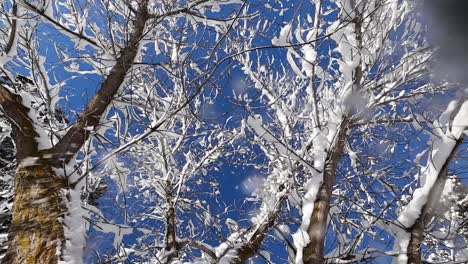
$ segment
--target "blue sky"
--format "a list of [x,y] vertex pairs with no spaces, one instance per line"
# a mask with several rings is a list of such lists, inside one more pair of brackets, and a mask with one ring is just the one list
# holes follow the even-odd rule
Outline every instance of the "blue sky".
[[[243,202],[255,188],[244,186],[250,183],[256,185],[260,182],[249,182],[248,179],[265,177],[267,172],[247,166],[243,162],[262,162],[265,158],[255,146],[246,157],[236,157],[235,162],[229,157],[221,158],[218,167],[218,171],[209,171],[207,176],[219,182],[220,203],[212,201],[211,207],[214,214],[220,214],[229,209],[222,217],[237,219],[245,227],[249,224],[247,220],[258,205]],[[65,111],[71,123],[83,108],[99,87],[104,77],[97,75],[76,75],[65,70],[71,63],[61,61],[62,57],[55,52],[54,44],[59,43],[61,49],[65,49],[70,56],[79,56],[78,52],[74,51],[74,47],[67,38],[49,26],[41,24],[39,28],[39,49],[46,57],[46,68],[52,69],[48,74],[51,79],[68,80],[61,95],[64,99],[59,102],[59,107]],[[230,126],[236,126],[250,114],[249,110],[231,102],[236,101],[237,88],[245,77],[240,67],[232,60],[227,60],[217,71],[220,75],[216,82],[221,96],[217,97],[214,103],[204,106],[204,111],[201,115],[208,125],[224,124],[231,116]],[[143,201],[137,198],[138,190],[131,189],[129,193],[118,194],[118,186],[107,177],[103,178],[109,186],[107,193],[99,200],[100,208],[105,216],[117,224],[126,224],[139,227],[154,227],[155,221],[147,220],[135,223],[126,221],[125,209],[132,215],[137,215],[158,201]],[[264,7],[265,1],[255,1],[251,11],[262,13],[263,17],[270,19],[270,27],[264,32],[266,36],[257,38],[252,45],[259,46],[271,45],[272,36],[277,36],[285,23],[297,23],[296,18],[314,12],[311,3],[290,1],[277,1],[268,3],[275,8],[284,7],[289,8],[281,15]],[[90,229],[86,255],[87,263],[95,263],[94,249],[100,253],[115,254],[112,245],[113,235],[100,232],[95,228]],[[275,48],[263,49],[263,62],[266,67],[277,68],[286,61],[286,50]],[[287,258],[283,243],[268,238],[264,246],[277,255],[277,263],[281,263],[281,258]],[[396,146],[396,156],[388,157],[388,162],[412,159],[412,153],[407,152],[404,144]],[[392,247],[389,236],[383,232],[383,242],[372,241],[367,235],[364,245],[369,244],[387,250]],[[288,223],[294,233],[297,223],[292,222],[293,218],[299,219],[297,210],[293,210],[288,215],[284,215],[282,219]],[[97,155],[93,158],[96,162],[111,149],[113,144],[106,143],[97,148]],[[131,235],[125,236],[123,242],[130,245],[136,242],[137,238],[143,236],[143,232],[137,232]],[[151,57],[151,62],[166,62],[168,54],[153,56],[151,48],[147,57]],[[401,167],[392,170],[392,174],[399,174],[411,169],[409,163],[402,162]],[[411,146],[416,149],[426,147],[423,143],[427,136],[411,141]],[[129,131],[134,134],[144,129],[144,125],[132,123]],[[259,93],[250,87],[246,87],[246,92],[253,100]],[[194,60],[206,56],[206,49],[193,53]],[[326,54],[332,44],[326,41],[319,53]],[[92,68],[82,60],[79,64],[80,71],[90,70]],[[207,240],[215,245],[218,240],[216,231]],[[405,185],[409,180],[404,178],[393,182],[397,185]],[[334,234],[330,232],[328,238],[328,247],[333,244]],[[276,57],[276,62],[272,65],[268,65],[267,57]],[[114,144],[116,139],[111,131],[106,134]],[[356,147],[362,143],[359,133],[356,133]],[[378,263],[390,263],[390,258],[380,258]],[[133,171],[137,169],[133,163],[127,162],[128,168]],[[330,20],[336,18],[336,12],[332,12],[326,17]],[[350,162],[345,158],[342,162],[345,171]],[[222,16],[233,11],[231,10],[214,14],[206,14]],[[124,198],[127,199],[128,208],[120,207]],[[213,87],[203,91],[206,95],[214,91]],[[266,263],[260,258],[256,258],[254,263]],[[205,40],[209,42],[214,35],[208,34]],[[349,217],[359,219],[357,214],[352,212]],[[264,114],[267,110],[259,109],[254,112]],[[16,71],[21,74],[27,74],[19,67]],[[321,66],[327,67],[327,60],[323,60]],[[227,236],[227,231],[223,230],[220,235]],[[201,31],[191,37],[200,37]],[[109,114],[113,115],[116,110],[111,110]],[[168,78],[160,72],[162,78]],[[261,102],[256,102],[256,106],[260,106]],[[251,154],[260,154],[253,158]],[[220,52],[219,57],[226,55]],[[248,148],[252,146],[244,142]],[[84,52],[91,54],[92,50]],[[380,133],[378,130],[370,133]],[[122,158],[125,164],[125,154]],[[257,56],[253,52],[251,57]],[[330,4],[327,0],[325,6]],[[343,176],[338,180],[344,180]]]

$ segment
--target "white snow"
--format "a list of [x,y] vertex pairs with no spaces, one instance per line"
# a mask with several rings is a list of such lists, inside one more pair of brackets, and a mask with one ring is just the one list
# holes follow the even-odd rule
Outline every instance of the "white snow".
[[311,45],[306,45],[302,47],[302,51],[304,55],[304,57],[302,61],[302,69],[306,74],[308,78],[312,77],[312,73],[313,65],[315,62],[317,57],[317,53],[313,46]]
[[[88,228],[88,222],[84,219],[89,217],[89,212],[82,207],[81,192],[84,187],[85,181],[81,181],[75,188],[67,191],[63,190],[63,198],[67,203],[67,212],[64,218],[64,224],[65,244],[61,257],[60,264],[79,264],[83,263],[83,253],[86,243],[86,239],[85,235]],[[55,169],[56,174],[63,177],[68,177],[68,179],[74,179],[80,176],[74,167],[75,159],[71,159],[73,161],[66,165],[64,169]]]
[[88,225],[83,216],[87,216],[87,211],[81,207],[81,192],[76,190],[70,190],[68,194],[69,198],[69,201],[67,205],[67,214],[64,219],[65,229],[64,231],[66,240],[64,249],[62,253],[62,260],[58,263],[65,264],[78,264],[83,263],[83,251],[86,244],[86,240],[85,235],[88,228]]
[[[408,228],[412,227],[420,215],[424,206],[426,205],[443,166],[447,161],[456,144],[456,141],[463,135],[463,131],[468,127],[468,101],[461,102],[461,106],[455,116],[451,125],[446,116],[451,116],[456,109],[454,101],[449,104],[446,111],[441,115],[442,122],[436,121],[434,125],[437,134],[432,138],[431,150],[428,158],[427,163],[420,176],[420,182],[421,186],[414,191],[411,200],[402,211],[398,217],[398,222],[404,228]],[[401,253],[395,262],[402,264],[407,263],[406,252],[410,237],[410,234],[401,229],[397,232],[394,247],[395,251]],[[442,127],[442,123],[448,124]]]
[[288,24],[284,26],[283,26],[280,32],[280,33],[279,37],[274,37],[272,40],[272,44],[276,46],[285,46],[289,44],[288,41],[290,37],[291,26],[292,25]]
[[294,244],[297,250],[296,258],[295,263],[299,264],[303,263],[302,256],[303,249],[310,242],[308,232],[309,227],[312,214],[313,214],[314,204],[315,201],[323,180],[323,174],[317,172],[317,174],[312,176],[312,177],[307,183],[305,188],[307,191],[302,200],[302,205],[301,209],[302,215],[302,219],[301,224],[297,231],[292,235]]
[[21,161],[18,165],[19,168],[23,168],[37,165],[37,163],[39,160],[39,158],[37,157],[27,157],[22,160]]

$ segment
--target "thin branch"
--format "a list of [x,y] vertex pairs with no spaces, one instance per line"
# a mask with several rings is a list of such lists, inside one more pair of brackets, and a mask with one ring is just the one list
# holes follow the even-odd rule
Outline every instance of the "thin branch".
[[42,18],[54,25],[56,28],[76,37],[79,39],[83,39],[84,40],[90,44],[98,48],[102,48],[98,45],[98,43],[83,34],[78,33],[66,27],[51,17],[47,15],[44,11],[40,10],[35,6],[28,2],[24,0],[20,0],[20,3],[24,5],[30,10],[37,14]]

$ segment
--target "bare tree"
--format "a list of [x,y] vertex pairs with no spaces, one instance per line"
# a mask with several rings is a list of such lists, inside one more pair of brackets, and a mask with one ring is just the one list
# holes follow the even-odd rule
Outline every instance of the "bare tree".
[[[267,192],[273,192],[276,198],[267,197],[264,202],[267,217],[260,217],[264,224],[254,224],[254,230],[264,230],[252,237],[261,239],[273,225],[282,201],[290,197],[301,197],[298,206],[303,220],[298,230],[293,236],[295,248],[293,253],[296,263],[322,263],[326,260],[324,250],[333,193],[340,193],[345,184],[336,182],[339,166],[344,166],[342,159],[346,153],[352,159],[350,166],[356,166],[358,159],[350,147],[346,147],[352,130],[392,123],[404,123],[413,120],[412,114],[405,110],[408,106],[438,90],[442,91],[445,87],[433,85],[422,80],[428,75],[431,50],[419,44],[424,41],[418,29],[410,26],[413,22],[408,3],[392,1],[336,1],[337,18],[331,21],[323,17],[330,4],[315,0],[312,5],[315,10],[314,18],[294,29],[293,20],[281,28],[280,37],[275,37],[272,42],[276,47],[287,47],[287,60],[291,69],[278,72],[263,67],[261,62],[255,63],[248,54],[240,60],[249,79],[262,95],[260,101],[269,107],[268,115],[263,118],[274,121],[263,121],[258,117],[252,116],[247,121],[271,160],[270,167],[280,171],[269,175],[278,186],[267,184]],[[342,243],[329,257],[351,260],[359,257],[353,250],[357,247]],[[252,243],[253,239],[244,243],[255,253],[261,243]],[[291,70],[296,74],[295,78],[288,77]]]
[[[117,3],[110,1],[20,1],[2,2],[2,23],[9,31],[3,31],[6,40],[2,45],[1,67],[8,81],[0,85],[0,103],[2,112],[12,129],[15,140],[17,169],[14,179],[14,203],[8,237],[8,251],[3,261],[9,263],[21,263],[30,262],[55,263],[60,258],[81,258],[71,254],[83,245],[75,245],[84,234],[74,234],[84,226],[80,204],[80,197],[85,188],[88,172],[78,168],[76,159],[83,148],[104,138],[105,130],[111,127],[109,113],[132,105],[132,94],[147,96],[136,92],[137,87],[146,88],[140,84],[148,79],[145,75],[153,76],[153,82],[162,89],[167,89],[166,85],[184,85],[178,92],[183,91],[176,99],[166,98],[164,109],[158,109],[160,105],[145,104],[145,98],[138,98],[146,106],[153,106],[154,118],[144,133],[130,143],[125,148],[153,132],[190,103],[212,77],[221,61],[217,59],[216,47],[222,43],[238,16],[239,4],[235,1],[222,1],[215,6],[229,5],[230,10],[225,17],[212,19],[203,14],[203,8],[215,5],[205,1],[122,1]],[[64,89],[70,81],[83,75],[97,75],[100,83],[83,110],[66,125],[57,104],[65,93]],[[198,28],[206,29],[216,29],[215,35],[221,36],[212,45],[201,47],[203,40],[209,33],[199,33]],[[27,84],[17,85],[15,79],[19,69],[27,72]],[[206,61],[192,61],[193,53],[204,48],[207,52]],[[180,74],[183,65],[190,65],[193,71],[198,70],[195,77]],[[166,79],[173,73],[178,81],[173,82],[155,78],[157,71],[165,73],[158,76]],[[63,78],[53,71],[53,66],[73,75]],[[161,50],[165,59],[156,63],[151,58]],[[58,58],[55,65],[50,59],[51,54]],[[182,26],[181,30],[170,31],[177,26]],[[54,35],[51,42],[47,43],[46,38]],[[162,116],[155,113],[159,110],[166,113]],[[116,125],[115,130],[120,132],[122,127]],[[115,104],[116,99],[124,102],[119,105]]]
[[[452,102],[442,115],[431,104],[439,99],[444,106],[454,95],[449,84],[430,81],[433,53],[411,1],[384,0],[288,1],[258,3],[236,0],[207,1],[98,0],[7,0],[0,7],[0,144],[10,150],[0,153],[0,232],[8,229],[8,236],[0,234],[2,261],[6,263],[33,263],[82,262],[85,256],[89,262],[220,263],[246,263],[261,259],[266,262],[315,263],[342,263],[371,261],[393,256],[396,262],[421,263],[426,257],[420,253],[433,242],[435,251],[451,251],[451,258],[438,253],[434,260],[464,261],[463,252],[453,246],[466,230],[466,218],[462,211],[466,200],[442,190],[453,187],[448,173],[459,150],[463,150],[467,104],[465,98]],[[222,190],[240,191],[222,180],[230,170],[241,175],[240,168],[254,170],[259,173],[238,205],[225,202]],[[452,211],[451,215],[435,213],[441,198]],[[113,240],[100,239],[93,240],[96,233],[108,233]],[[464,188],[461,179],[456,190]]]

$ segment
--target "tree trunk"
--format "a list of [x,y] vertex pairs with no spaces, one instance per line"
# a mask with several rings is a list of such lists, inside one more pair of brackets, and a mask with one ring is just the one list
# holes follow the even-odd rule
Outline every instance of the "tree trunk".
[[324,259],[323,255],[324,249],[325,237],[327,226],[327,219],[329,210],[329,206],[331,193],[329,190],[328,186],[322,185],[318,194],[317,200],[314,203],[314,208],[309,227],[308,232],[309,238],[310,236],[310,241],[304,249],[303,254],[303,260],[304,264],[319,264],[324,263]]
[[[124,82],[126,74],[130,69],[139,50],[141,41],[146,34],[145,30],[146,22],[151,18],[147,11],[148,0],[140,0],[136,12],[132,27],[129,31],[131,35],[126,46],[122,48],[115,64],[97,92],[93,97],[79,117],[70,127],[65,135],[50,149],[39,151],[37,139],[38,135],[29,114],[34,109],[29,109],[24,105],[21,96],[14,93],[0,83],[0,107],[16,133],[15,142],[17,149],[16,160],[20,165],[15,176],[12,221],[8,236],[9,246],[3,263],[45,263],[57,263],[61,249],[64,244],[64,234],[63,217],[67,209],[65,194],[69,188],[67,179],[58,177],[51,167],[60,168],[72,160],[92,133],[88,128],[98,129],[103,115]],[[30,159],[43,156],[53,156],[49,160],[36,159],[41,161],[33,164],[23,165]],[[25,5],[40,16],[44,15],[43,11],[38,11],[33,5],[25,2]]]
[[237,257],[230,262],[233,264],[242,264],[247,263],[247,261],[255,256],[258,252],[263,241],[271,227],[273,227],[278,213],[277,211],[268,217],[268,221],[259,226],[255,226],[256,230],[251,237],[248,243],[244,244],[238,249],[237,253],[238,253]]
[[422,264],[420,248],[422,243],[424,239],[424,220],[423,222],[421,218],[416,221],[416,222],[412,228],[411,233],[411,238],[407,248],[408,262],[410,264]]
[[314,207],[308,231],[310,241],[304,249],[303,254],[303,260],[304,264],[319,264],[324,263],[324,246],[326,233],[328,222],[328,217],[332,192],[335,182],[337,166],[343,152],[349,121],[346,117],[340,126],[336,141],[326,160],[323,176],[323,183],[319,191],[316,199],[314,203]]
[[[328,224],[328,217],[332,192],[335,182],[338,163],[343,152],[348,130],[348,126],[351,122],[350,117],[355,111],[352,106],[346,110],[347,114],[344,116],[337,135],[336,141],[327,155],[326,163],[324,168],[323,177],[323,183],[319,190],[317,197],[314,203],[314,207],[309,227],[307,231],[310,239],[310,241],[303,251],[303,260],[304,264],[321,264],[325,262],[324,255],[324,247],[326,232]],[[362,21],[361,14],[358,13],[352,22],[355,26],[355,31],[358,51],[362,51]],[[361,90],[361,85],[363,77],[363,68],[360,66],[355,68],[353,79],[353,92],[357,92]],[[352,2],[351,6],[356,7],[356,3]]]
[[176,211],[174,207],[175,206],[173,197],[172,192],[173,186],[168,179],[166,182],[167,186],[166,187],[166,201],[167,205],[166,220],[166,231],[165,238],[166,248],[166,252],[171,252],[167,257],[166,263],[171,263],[173,259],[178,256],[178,246],[176,238]]
[[14,182],[14,202],[12,216],[12,222],[9,233],[9,244],[4,263],[16,263],[20,264],[39,263],[58,263],[60,248],[64,243],[64,229],[62,221],[66,209],[64,192],[67,188],[67,183],[66,179],[57,176],[51,166],[44,164],[34,164],[30,166],[20,166],[17,171]]

